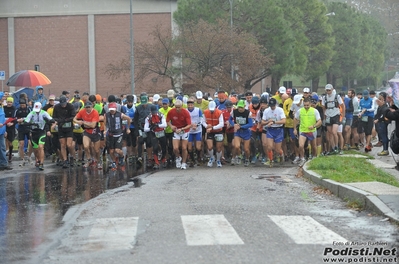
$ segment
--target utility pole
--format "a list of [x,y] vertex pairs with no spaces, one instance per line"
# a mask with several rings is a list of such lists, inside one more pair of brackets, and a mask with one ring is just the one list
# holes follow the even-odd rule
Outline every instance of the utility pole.
[[131,65],[130,69],[131,71],[131,90],[132,96],[134,93],[135,86],[134,79],[134,50],[133,31],[133,6],[132,1],[134,0],[130,0],[130,33],[131,51],[131,61],[130,59]]

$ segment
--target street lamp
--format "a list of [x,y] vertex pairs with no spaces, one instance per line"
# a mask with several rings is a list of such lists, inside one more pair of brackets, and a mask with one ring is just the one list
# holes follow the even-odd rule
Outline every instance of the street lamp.
[[134,88],[135,90],[134,83],[134,50],[133,31],[133,7],[132,0],[130,0],[130,39],[131,49],[130,53],[131,57],[130,63],[131,62],[131,90],[132,96],[134,93]]
[[[233,4],[234,0],[229,0],[230,4],[230,23],[231,31],[231,35],[232,37],[233,25]],[[234,72],[233,61],[233,57],[231,57],[231,78],[233,81],[234,77]]]

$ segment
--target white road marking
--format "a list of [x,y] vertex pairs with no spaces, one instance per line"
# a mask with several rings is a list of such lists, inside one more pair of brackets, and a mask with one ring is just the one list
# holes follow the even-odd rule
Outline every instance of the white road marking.
[[244,243],[238,235],[234,229],[223,215],[182,215],[181,217],[186,237],[187,244],[190,246],[217,245],[240,245]]
[[299,216],[269,215],[269,218],[277,225],[292,239],[298,244],[329,244],[331,245],[334,241],[339,242],[346,242],[347,240],[324,226],[309,216]]
[[128,217],[124,218],[103,218],[97,219],[92,228],[89,234],[87,241],[83,247],[87,250],[101,251],[116,250],[127,250],[132,249],[135,242],[135,238],[137,234],[138,217]]

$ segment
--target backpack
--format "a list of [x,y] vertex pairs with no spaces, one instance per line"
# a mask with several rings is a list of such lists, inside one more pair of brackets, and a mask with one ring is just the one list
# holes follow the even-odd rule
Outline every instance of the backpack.
[[[336,92],[335,96],[334,101],[327,101],[327,95],[324,96],[324,104],[326,108],[327,109],[331,109],[340,107],[339,106],[338,99],[338,95]],[[335,107],[327,107],[327,103],[331,103],[329,102],[335,102]]]
[[393,131],[392,132],[390,138],[390,148],[392,149],[393,153],[398,154],[399,154],[399,139],[396,133],[396,130],[395,130]]

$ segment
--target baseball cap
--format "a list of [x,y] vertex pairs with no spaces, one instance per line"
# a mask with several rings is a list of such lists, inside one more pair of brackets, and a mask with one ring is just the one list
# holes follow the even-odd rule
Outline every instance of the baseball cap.
[[328,84],[325,86],[325,90],[332,90],[333,88],[334,87],[330,84]]
[[233,106],[233,102],[229,100],[226,100],[225,105],[227,107],[232,107]]
[[113,111],[111,110],[116,111],[117,107],[116,103],[112,102],[113,103],[109,103],[108,107],[109,111]]
[[244,100],[240,100],[237,104],[237,107],[240,107],[245,108],[245,101]]
[[61,97],[60,95],[59,103],[63,106],[65,106],[67,103],[67,99],[63,94]]
[[160,95],[158,94],[154,94],[153,97],[153,102],[158,102],[159,98],[160,100]]
[[203,97],[203,93],[201,91],[197,91],[196,94],[196,98],[198,99],[202,99]]
[[144,95],[140,97],[140,100],[141,104],[147,104],[148,102],[148,97],[145,95]]
[[63,90],[62,95],[66,95],[71,93],[68,91],[64,91]]
[[163,100],[162,98],[162,104],[169,104],[169,99],[168,98],[164,98]]
[[370,90],[369,94],[371,95],[375,95],[377,93],[373,90]]
[[75,94],[74,97],[76,99],[80,99],[80,95],[79,94]]
[[369,96],[369,94],[370,94],[368,90],[364,90],[362,94],[364,96]]
[[26,100],[24,99],[20,99],[19,102],[20,106],[22,104],[26,104]]
[[42,104],[40,102],[36,102],[34,105],[33,110],[35,112],[40,112],[41,108],[42,108]]
[[292,88],[291,91],[291,96],[296,96],[294,95],[298,94],[298,92],[296,88]]
[[248,90],[245,94],[245,96],[253,96],[253,93],[249,91]]
[[303,96],[300,94],[298,94],[294,96],[293,104],[297,104],[300,103],[301,100]]
[[283,86],[281,86],[278,91],[280,92],[278,93],[286,93],[286,88]]
[[262,103],[267,104],[268,102],[267,101],[267,97],[263,96],[260,98],[260,103]]
[[151,105],[150,109],[152,114],[156,114],[158,111],[158,109],[156,105]]
[[317,100],[315,101],[319,101],[319,96],[317,94],[313,94],[315,95],[312,95],[312,99]]
[[94,105],[89,101],[87,101],[84,106],[86,107],[84,108],[88,107],[92,107]]
[[254,104],[259,104],[260,102],[260,101],[259,97],[255,96],[254,96],[251,101],[253,105]]
[[269,106],[273,106],[277,105],[277,100],[275,98],[271,98],[269,101]]
[[56,95],[52,94],[49,96],[49,100],[55,100],[55,96]]
[[210,101],[212,102],[209,102],[208,108],[210,111],[214,111],[216,108],[216,103],[214,101]]
[[175,98],[178,100],[184,101],[183,100],[183,96],[180,95]]
[[306,87],[306,88],[303,89],[303,92],[306,93],[310,93],[310,89]]

